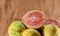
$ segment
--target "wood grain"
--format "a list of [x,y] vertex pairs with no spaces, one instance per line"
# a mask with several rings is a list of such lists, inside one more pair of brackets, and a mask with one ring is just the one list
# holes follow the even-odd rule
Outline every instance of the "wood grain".
[[8,36],[8,30],[7,32],[8,27],[12,21],[16,20],[20,20],[25,13],[31,10],[39,10],[44,12],[46,17],[44,18],[53,18],[60,21],[60,0],[0,0],[0,36]]

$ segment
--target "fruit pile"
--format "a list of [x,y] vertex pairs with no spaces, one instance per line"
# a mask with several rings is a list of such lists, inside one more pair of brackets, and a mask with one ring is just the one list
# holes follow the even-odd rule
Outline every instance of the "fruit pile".
[[18,21],[13,21],[10,26],[9,25],[8,32],[9,36],[60,36],[60,27],[59,29],[60,25],[59,22],[53,19],[45,19],[44,13],[40,11],[36,10],[32,10],[32,11],[27,12],[22,18],[20,21],[16,20]]

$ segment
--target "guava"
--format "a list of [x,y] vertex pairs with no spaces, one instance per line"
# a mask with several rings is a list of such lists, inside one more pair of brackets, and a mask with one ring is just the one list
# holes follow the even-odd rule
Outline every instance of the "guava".
[[51,24],[55,25],[59,27],[60,27],[60,24],[57,20],[53,19],[46,19],[44,22],[44,24],[45,26]]
[[33,29],[28,29],[24,31],[22,35],[23,36],[41,36],[41,35],[37,30]]
[[40,11],[36,10],[32,10],[32,11],[27,12],[22,18],[23,23],[29,28],[34,28],[35,29],[40,28],[43,24],[44,20],[43,22],[44,18],[44,13]]
[[57,29],[56,36],[60,36],[60,28],[58,26]]
[[22,22],[20,21],[14,21],[9,25],[8,32],[9,36],[22,36],[23,31],[27,29],[26,28]]
[[56,30],[57,30],[55,26],[55,25],[50,24],[46,26],[45,27],[43,32],[44,36],[55,36],[56,34]]

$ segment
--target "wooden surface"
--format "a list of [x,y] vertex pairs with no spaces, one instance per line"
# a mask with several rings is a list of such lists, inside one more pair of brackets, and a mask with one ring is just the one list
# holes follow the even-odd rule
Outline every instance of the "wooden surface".
[[31,10],[39,10],[44,12],[47,19],[48,18],[53,18],[57,20],[60,20],[60,0],[0,0],[0,36],[8,36],[7,30],[10,23],[15,20],[20,20],[23,15],[27,12]]

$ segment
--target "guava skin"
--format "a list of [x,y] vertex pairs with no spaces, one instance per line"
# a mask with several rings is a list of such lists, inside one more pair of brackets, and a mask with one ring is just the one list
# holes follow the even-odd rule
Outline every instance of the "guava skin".
[[41,35],[37,30],[33,29],[28,29],[24,31],[22,35],[23,36],[41,36]]
[[44,31],[44,36],[55,36],[56,32],[56,27],[54,25],[50,24],[50,25],[45,26]]
[[10,25],[8,29],[8,32],[9,36],[22,36],[23,31],[27,29],[26,28],[21,21],[13,21]]
[[60,36],[60,28],[59,27],[55,27],[57,28],[56,36]]

